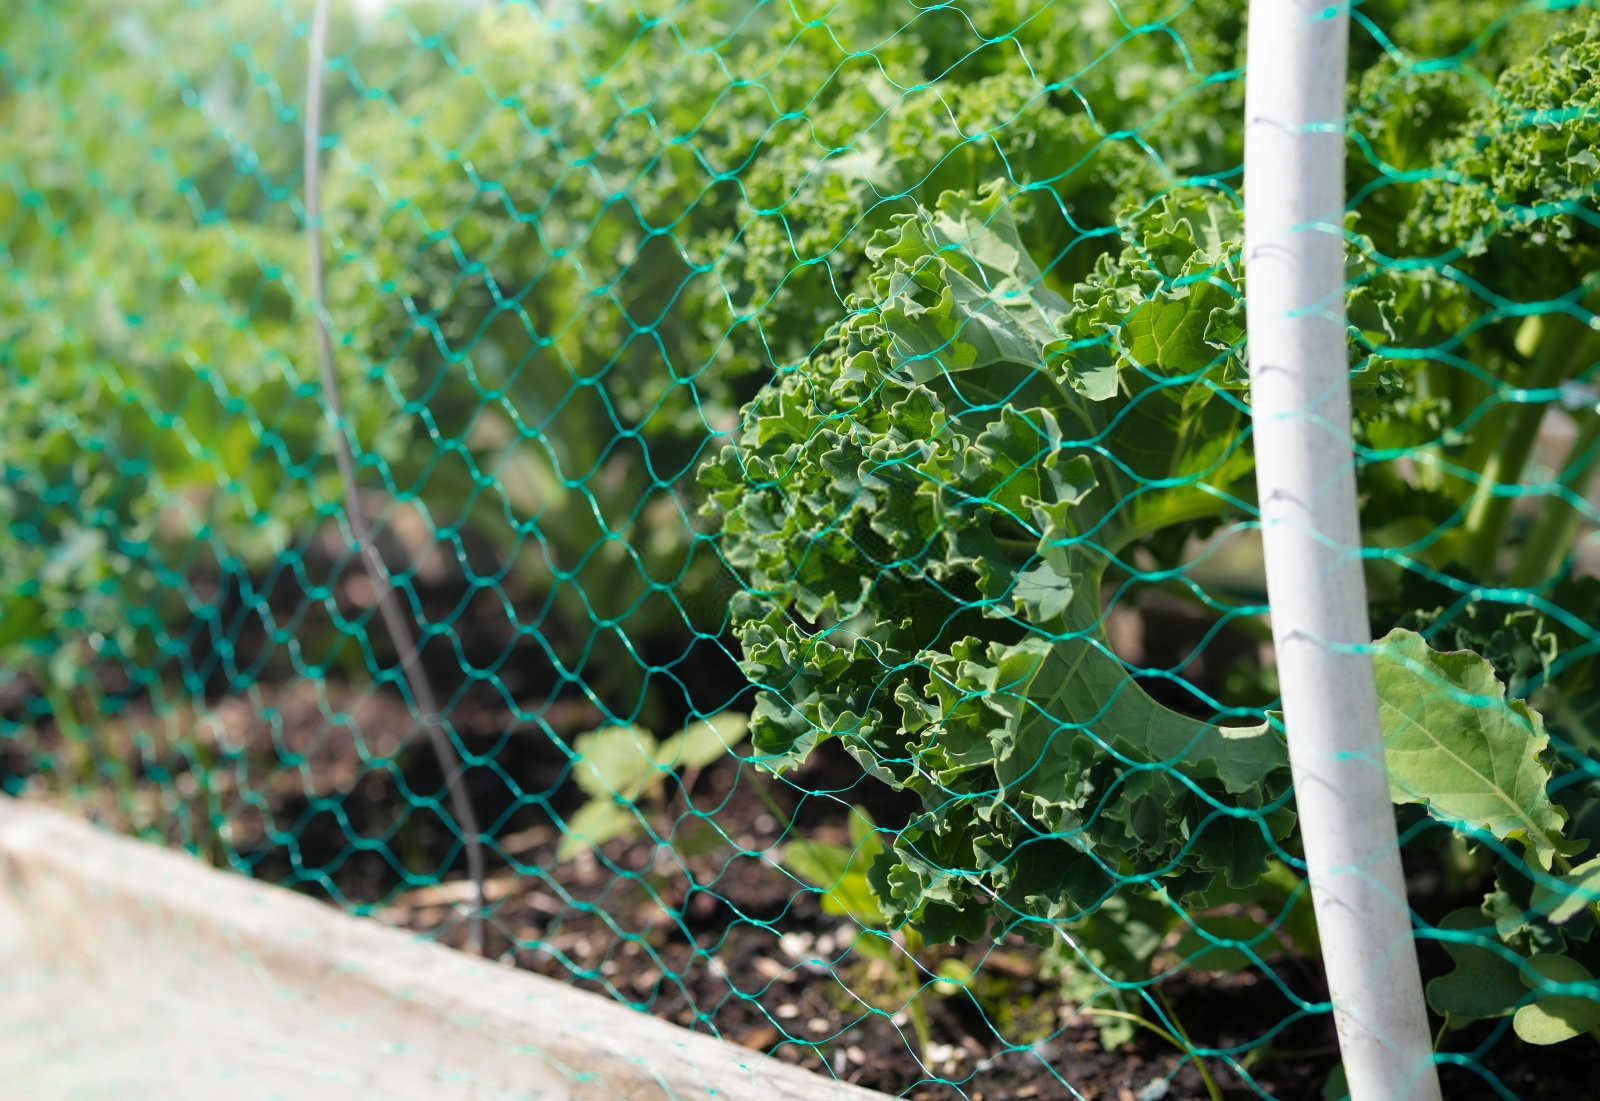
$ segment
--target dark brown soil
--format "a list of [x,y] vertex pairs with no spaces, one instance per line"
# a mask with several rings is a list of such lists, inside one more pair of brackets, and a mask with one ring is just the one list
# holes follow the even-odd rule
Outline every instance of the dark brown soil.
[[[824,753],[802,772],[778,781],[730,759],[646,806],[638,835],[559,860],[560,819],[580,804],[563,754],[548,734],[464,712],[457,719],[471,753],[487,762],[468,773],[490,852],[488,955],[575,984],[658,1016],[848,1081],[909,1098],[1187,1098],[1207,1095],[1193,1061],[1149,1034],[1107,1051],[1092,1018],[1061,999],[1058,981],[1041,976],[1039,950],[1012,937],[994,946],[926,950],[915,962],[899,948],[890,963],[856,942],[881,935],[823,911],[816,892],[782,870],[774,856],[795,836],[844,842],[847,807],[864,804],[883,822],[902,810],[893,793],[862,781],[855,766]],[[216,861],[462,947],[469,894],[455,832],[430,805],[444,803],[437,765],[397,699],[297,681],[205,707],[171,706],[158,718],[144,703],[97,727],[95,761],[83,758],[48,725],[8,740],[12,767],[29,771],[28,793],[66,800],[108,825],[202,853]],[[1182,978],[1161,987],[1175,1016],[1197,1045],[1235,1054],[1205,1061],[1227,1096],[1317,1097],[1332,1051],[1326,1016],[1305,1013],[1248,976]],[[933,970],[944,956],[958,956],[973,969],[968,989],[934,986]],[[576,705],[547,710],[546,721],[570,734],[595,720],[592,711]],[[931,1043],[922,1051],[909,1016],[914,1000],[927,1011]],[[91,769],[113,758],[140,762],[111,776],[74,772],[74,760]],[[1316,982],[1310,969],[1289,963],[1294,983]],[[1152,1018],[1164,1011],[1153,1003],[1134,1007]]]
[[[1147,1030],[1108,1050],[1093,1010],[1066,1000],[1035,947],[1010,936],[997,944],[905,952],[904,942],[823,910],[818,893],[781,868],[781,846],[798,837],[845,842],[848,808],[861,804],[882,824],[902,818],[906,804],[838,754],[818,753],[802,772],[774,779],[730,758],[696,775],[675,775],[642,803],[636,834],[560,859],[561,825],[582,803],[565,746],[571,736],[600,722],[600,711],[537,675],[505,673],[492,691],[481,684],[456,691],[450,717],[469,758],[466,780],[488,844],[488,954],[506,963],[571,982],[659,1017],[890,1095],[919,1099],[1081,1098],[1132,1101],[1208,1096],[1196,1059]],[[94,719],[92,744],[49,715],[26,683],[11,681],[0,694],[0,768],[7,790],[68,801],[100,820],[460,947],[469,895],[458,831],[448,823],[442,771],[401,700],[338,680],[256,679],[247,692],[229,691],[230,676],[207,666],[208,699],[159,702],[149,693],[111,691],[112,715]],[[1202,974],[1184,971],[1127,999],[1129,1010],[1184,1031],[1225,1098],[1318,1099],[1337,1059],[1316,962],[1281,956],[1268,973]],[[1553,1053],[1521,1045],[1503,1026],[1446,1033],[1445,1096],[1464,1099],[1583,1096],[1600,1076],[1600,1046],[1569,1044]],[[720,647],[674,665],[669,718],[740,683]],[[455,620],[471,660],[527,670],[537,664],[517,639],[463,615]],[[964,988],[933,982],[942,959],[962,960],[973,975]],[[919,1043],[912,1016],[918,1005],[927,1013],[929,1044]],[[429,655],[441,671],[460,667],[454,654]],[[444,606],[451,596],[442,590],[424,599]],[[1440,965],[1425,948],[1425,970]]]

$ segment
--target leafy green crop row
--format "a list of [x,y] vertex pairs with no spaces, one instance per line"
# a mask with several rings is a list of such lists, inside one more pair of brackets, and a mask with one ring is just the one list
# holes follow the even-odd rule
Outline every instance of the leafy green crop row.
[[[213,613],[190,583],[199,573],[226,576],[263,570],[338,508],[340,493],[324,430],[304,281],[305,248],[293,206],[299,174],[298,118],[285,105],[299,100],[303,49],[286,69],[273,48],[290,32],[289,13],[256,3],[128,5],[85,0],[68,5],[26,5],[0,25],[0,321],[6,400],[0,407],[0,664],[41,672],[62,691],[79,682],[94,655],[138,667],[178,656],[187,624]],[[402,436],[361,363],[342,362],[352,428],[376,456],[397,456]],[[429,75],[404,35],[365,40],[359,77],[381,87]],[[334,119],[347,119],[358,101],[349,83],[330,105]]]
[[[703,474],[725,558],[747,584],[732,608],[748,675],[765,688],[752,720],[753,745],[773,769],[789,769],[835,738],[869,774],[920,797],[920,809],[868,874],[889,917],[937,940],[1018,931],[1055,944],[1066,927],[1082,965],[1123,983],[1149,982],[1156,949],[1182,929],[1192,951],[1219,944],[1232,967],[1260,962],[1251,950],[1295,905],[1266,871],[1297,853],[1285,751],[1276,722],[1252,724],[1220,701],[1201,719],[1159,705],[1108,643],[1105,593],[1132,574],[1181,578],[1187,537],[1253,516],[1237,199],[1227,173],[1161,179],[1136,162],[1117,175],[1110,209],[1055,195],[1079,234],[1037,233],[1016,214],[1054,193],[1023,171],[945,193],[877,230],[866,245],[867,266],[827,340],[799,370],[783,371],[747,408],[736,439]],[[1592,286],[1600,21],[1590,11],[1505,13],[1490,5],[1408,12],[1379,23],[1412,47],[1459,54],[1451,66],[1416,65],[1402,53],[1356,49],[1350,170],[1350,346],[1367,532],[1382,553],[1374,565],[1378,669],[1395,798],[1428,845],[1470,839],[1468,878],[1486,899],[1445,922],[1458,970],[1429,986],[1431,1003],[1453,1023],[1511,1013],[1524,1040],[1554,1043],[1600,1024],[1600,1004],[1545,987],[1595,975],[1596,762],[1592,755],[1594,585],[1565,578],[1599,447],[1600,419],[1585,375],[1596,359]],[[1536,432],[1554,400],[1577,412],[1576,438],[1555,484],[1526,483]],[[1234,164],[1236,128],[1195,162]],[[1211,601],[1220,628],[1256,609]],[[1240,905],[1263,907],[1269,924],[1238,929]],[[1152,141],[1157,165],[1178,157]],[[1072,262],[1087,239],[1093,263]]]
[[[1087,269],[1103,246],[1095,231],[1125,183],[1226,164],[1238,83],[1213,78],[1231,65],[1241,23],[1232,3],[1158,10],[1162,29],[1130,38],[1110,7],[1019,2],[935,8],[854,3],[827,8],[727,0],[654,1],[552,17],[527,4],[495,5],[469,17],[447,5],[408,3],[390,19],[336,25],[329,72],[327,224],[331,308],[352,429],[371,491],[420,503],[440,542],[465,563],[474,540],[488,536],[508,563],[507,599],[534,598],[565,680],[586,686],[621,717],[650,714],[641,665],[684,660],[686,640],[717,635],[732,586],[695,516],[694,468],[767,376],[806,361],[867,269],[865,243],[895,216],[1002,175],[1039,184],[1015,209],[1029,241],[1078,240],[1056,269]],[[50,363],[52,393],[5,410],[15,522],[2,540],[10,578],[6,661],[28,668],[72,637],[119,637],[106,653],[144,664],[172,656],[168,629],[203,611],[172,595],[192,569],[243,577],[289,563],[337,502],[308,348],[298,186],[306,2],[122,5],[103,0],[25,5],[0,40],[5,179],[0,214],[8,260],[6,365],[21,380]],[[1140,140],[1105,141],[1119,127]]]
[[[1166,707],[1108,643],[1106,597],[1142,577],[1197,596],[1221,633],[1254,622],[1258,606],[1205,594],[1183,572],[1193,538],[1253,517],[1239,209],[1244,5],[1236,0],[1001,0],[944,4],[647,0],[629,5],[492,5],[473,15],[413,3],[397,19],[339,27],[329,75],[327,222],[331,314],[349,417],[370,491],[419,506],[469,589],[521,604],[559,674],[622,720],[652,724],[659,677],[731,631],[761,696],[750,727],[760,761],[783,770],[837,739],[868,774],[920,797],[921,814],[883,836],[869,876],[880,916],[935,940],[1014,928],[1047,939],[1069,927],[1078,969],[1138,985],[1175,935],[1197,966],[1248,966],[1282,937],[1312,952],[1281,733],[1246,706]],[[1356,7],[1349,156],[1350,352],[1386,730],[1411,843],[1465,852],[1458,878],[1485,901],[1444,921],[1458,969],[1429,986],[1433,1005],[1456,1021],[1510,1013],[1530,1039],[1586,1030],[1589,1001],[1528,991],[1600,969],[1588,884],[1596,853],[1600,586],[1568,575],[1600,446],[1594,399],[1600,26],[1587,5],[1373,1]],[[146,677],[183,660],[189,632],[215,615],[194,577],[290,571],[339,502],[310,348],[298,176],[304,4],[30,4],[0,29],[0,354],[9,388],[0,412],[0,663],[80,678],[78,638]],[[1551,407],[1573,413],[1573,442],[1550,479],[1531,460]],[[597,834],[631,821],[609,803]],[[478,539],[497,552],[487,571],[469,552]],[[334,658],[296,650],[301,672]]]

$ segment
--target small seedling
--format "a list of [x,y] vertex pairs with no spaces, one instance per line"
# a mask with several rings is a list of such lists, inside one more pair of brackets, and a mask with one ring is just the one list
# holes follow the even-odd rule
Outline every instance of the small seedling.
[[809,839],[795,840],[781,847],[774,857],[781,866],[818,891],[823,912],[851,920],[860,930],[852,947],[868,962],[869,972],[888,973],[881,1001],[904,1006],[916,1036],[920,1054],[925,1057],[931,1041],[925,997],[929,991],[947,997],[967,990],[974,976],[971,968],[961,959],[950,957],[931,964],[921,959],[925,946],[922,936],[912,928],[896,928],[878,900],[868,880],[868,870],[885,848],[875,823],[863,808],[856,806],[848,817],[850,845]]
[[[572,743],[574,778],[588,799],[565,823],[556,859],[568,860],[585,850],[615,839],[636,837],[648,827],[643,807],[663,814],[670,795],[667,779],[681,770],[679,786],[686,794],[701,770],[725,756],[745,737],[748,723],[744,714],[725,712],[690,724],[664,740],[635,725],[606,726],[577,736]],[[674,848],[680,847],[678,837],[673,837]]]

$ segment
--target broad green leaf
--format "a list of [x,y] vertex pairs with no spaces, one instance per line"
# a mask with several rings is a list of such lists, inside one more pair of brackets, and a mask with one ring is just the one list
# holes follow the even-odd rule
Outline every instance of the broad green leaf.
[[1274,899],[1278,907],[1277,916],[1279,927],[1295,948],[1309,956],[1320,956],[1320,938],[1309,884],[1284,863],[1272,861],[1260,881],[1263,896]]
[[1531,905],[1533,909],[1546,915],[1553,924],[1564,924],[1587,908],[1596,906],[1600,895],[1600,856],[1574,868],[1570,873],[1560,877],[1561,888],[1554,888],[1540,882],[1534,888]]
[[1480,910],[1492,924],[1499,940],[1522,956],[1564,951],[1565,941],[1561,928],[1546,921],[1531,905],[1531,886],[1518,860],[1501,863],[1497,869],[1493,888],[1486,892]]
[[[1038,269],[1022,245],[1003,186],[997,181],[985,186],[975,201],[952,191],[941,196],[931,219],[907,214],[896,219],[895,229],[881,234],[868,245],[867,253],[884,274],[876,280],[884,299],[883,311],[895,334],[893,352],[916,379],[932,380],[945,371],[974,371],[998,363],[1033,365],[1046,361],[1046,349],[1058,339],[1053,323],[1067,312],[1068,303],[1043,283]],[[924,304],[929,291],[938,296],[931,304]]]
[[1070,573],[1058,572],[1058,566],[1045,556],[1032,568],[1018,575],[1012,594],[1018,610],[1026,615],[1031,623],[1046,624],[1060,616],[1072,602],[1078,585]]
[[42,602],[36,598],[10,592],[0,599],[0,650],[11,647],[20,641],[41,636],[44,632],[45,617]]
[[1541,717],[1520,700],[1508,700],[1489,663],[1472,652],[1434,652],[1416,632],[1396,629],[1374,645],[1381,725],[1393,801],[1420,804],[1449,825],[1464,824],[1502,839],[1520,841],[1544,869],[1549,871],[1557,854],[1572,851],[1572,843],[1561,840],[1564,814],[1547,796],[1551,768],[1540,757],[1549,744]]
[[1588,1032],[1600,1031],[1600,990],[1589,971],[1574,959],[1554,954],[1541,954],[1529,961],[1529,973],[1523,979],[1531,989],[1540,990],[1544,983],[1590,983],[1591,996],[1559,994],[1540,995],[1534,1002],[1517,1010],[1512,1024],[1519,1038],[1531,1044],[1544,1045],[1556,1044]]
[[1333,1068],[1323,1086],[1322,1095],[1323,1101],[1348,1101],[1350,1094],[1346,1072],[1341,1061]]
[[1259,959],[1281,951],[1281,945],[1261,923],[1252,917],[1241,915],[1203,915],[1192,917],[1175,948],[1187,966],[1199,971],[1214,972],[1237,972],[1260,966]]
[[720,759],[732,751],[733,747],[743,740],[748,730],[748,717],[741,713],[723,712],[691,724],[663,741],[655,754],[655,761],[662,768],[702,768]]
[[947,996],[959,993],[968,988],[975,977],[975,971],[966,963],[957,957],[948,957],[939,963],[936,973],[938,977],[933,985],[936,992]]
[[1129,354],[1136,363],[1147,366],[1160,366],[1166,373],[1181,374],[1200,370],[1218,356],[1218,350],[1206,343],[1205,336],[1212,312],[1237,303],[1238,297],[1208,283],[1190,286],[1188,295],[1150,302],[1136,311],[1124,326],[1123,335]]
[[1527,994],[1519,969],[1511,952],[1500,944],[1482,912],[1474,908],[1464,908],[1452,912],[1439,922],[1438,929],[1474,934],[1475,940],[1440,939],[1439,943],[1451,957],[1454,966],[1450,972],[1432,979],[1426,985],[1426,1000],[1435,1012],[1463,1021],[1500,1017],[1511,1013]]
[[904,959],[904,954],[892,937],[877,929],[869,926],[858,929],[851,945],[853,951],[868,959],[883,962],[898,962]]
[[858,850],[824,841],[800,840],[786,843],[777,853],[778,862],[801,879],[821,891],[821,903],[825,911],[852,919],[865,926],[883,926],[887,919],[866,878],[867,863],[859,859]]
[[[1148,895],[1131,891],[1122,891],[1105,900],[1093,914],[1072,926],[1072,940],[1076,949],[1105,976],[1117,981],[1137,983],[1149,979],[1150,959],[1178,924],[1179,918],[1170,905]],[[1074,961],[1073,970],[1082,971],[1081,962]],[[1096,980],[1104,987],[1104,979],[1096,976]]]
[[635,811],[628,805],[615,802],[604,796],[589,799],[567,821],[556,855],[558,861],[570,859],[586,849],[597,847],[610,840],[634,834],[643,829],[643,824]]
[[850,872],[852,850],[846,846],[820,840],[796,840],[781,846],[773,853],[778,863],[808,884],[823,890],[830,889],[842,881]]
[[[1139,1033],[1139,1027],[1130,1020],[1144,1008],[1137,998],[1126,991],[1107,984],[1104,979],[1091,968],[1075,962],[1069,966],[1061,978],[1061,993],[1064,1001],[1074,1006],[1095,1024],[1102,1048],[1111,1051],[1133,1041]],[[1113,1011],[1109,1014],[1100,1014],[1101,1009]]]
[[[1207,890],[1202,898],[1194,900],[1191,914],[1204,910],[1214,910],[1221,913],[1225,907],[1256,906],[1265,911],[1269,922],[1295,949],[1311,957],[1320,956],[1320,942],[1308,883],[1281,861],[1271,860],[1260,874],[1248,883],[1238,885],[1218,884]],[[1267,952],[1272,946],[1263,944],[1257,954]],[[1208,930],[1210,919],[1202,919]]]
[[606,727],[579,735],[573,740],[573,751],[579,757],[572,770],[579,785],[591,798],[609,800],[614,796],[630,802],[638,798],[649,786],[662,780],[665,774],[656,764],[657,744],[653,735],[636,725]]
[[686,859],[721,851],[727,842],[726,835],[709,820],[692,817],[675,828],[669,840],[673,852]]
[[852,806],[847,822],[851,843],[856,851],[852,864],[859,867],[869,866],[884,849],[883,840],[874,821],[869,813],[863,806]]
[[[1161,761],[1181,764],[1192,778],[1218,780],[1229,793],[1256,790],[1268,776],[1288,765],[1284,741],[1267,726],[1221,727],[1194,720],[1160,705],[1135,685],[1122,665],[1098,640],[1078,639],[1051,644],[1041,639],[1030,639],[1011,649],[1029,661],[1032,671],[1014,687],[1029,702],[1014,733],[1018,740],[1036,740],[1042,753],[1051,742],[1063,746],[1076,731],[1103,739],[1141,761]],[[1023,753],[1017,763],[1037,772],[1033,753]],[[1071,782],[1071,774],[1064,774],[1060,781]]]

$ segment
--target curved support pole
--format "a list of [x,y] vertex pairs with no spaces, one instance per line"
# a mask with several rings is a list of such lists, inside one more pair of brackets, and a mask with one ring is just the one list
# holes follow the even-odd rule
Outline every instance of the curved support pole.
[[1348,10],[1340,0],[1252,0],[1249,7],[1244,177],[1247,309],[1252,413],[1268,588],[1297,806],[1338,1036],[1353,1101],[1438,1101],[1439,1097],[1379,728],[1354,478],[1344,299],[1343,156]]
[[341,402],[325,299],[321,201],[322,83],[327,37],[328,0],[316,0],[309,33],[304,142],[305,218],[312,302],[315,307],[320,369],[326,417],[345,494],[345,512],[359,556],[374,587],[380,615],[400,656],[403,674],[440,767],[457,827],[461,830],[475,907],[468,917],[468,949],[477,955],[483,951],[486,908],[482,833],[463,777],[464,764],[447,732],[411,626],[396,597],[394,583],[377,547],[360,502],[357,474]]

